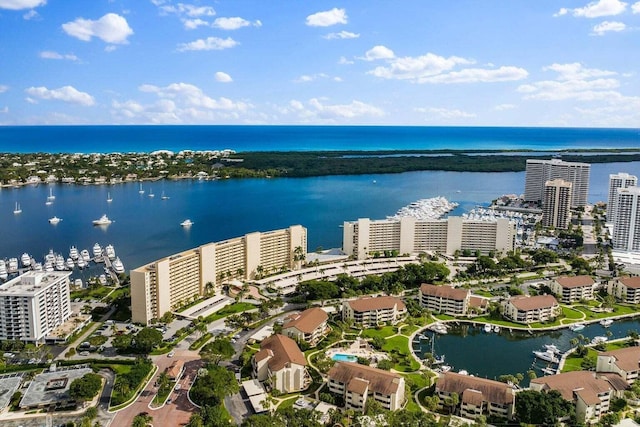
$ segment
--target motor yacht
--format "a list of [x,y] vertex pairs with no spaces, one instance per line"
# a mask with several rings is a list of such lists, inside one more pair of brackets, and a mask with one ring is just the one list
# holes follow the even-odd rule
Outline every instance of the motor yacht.
[[87,249],[83,249],[80,253],[80,257],[88,264],[89,263],[91,259],[89,251]]
[[116,257],[112,264],[112,267],[115,273],[120,274],[124,273],[125,271],[124,265],[118,257]]
[[110,244],[106,246],[104,251],[106,256],[110,259],[112,260],[116,258],[115,250],[113,246]]
[[112,220],[109,219],[106,214],[103,214],[100,219],[94,220],[93,221],[93,225],[99,226],[108,225],[112,223]]
[[59,223],[62,219],[56,216],[53,217],[48,219],[48,222],[53,225],[55,225]]
[[102,256],[102,248],[99,243],[95,243],[92,249],[94,258],[97,258]]
[[27,253],[23,253],[21,257],[21,262],[23,266],[23,267],[27,267],[31,266],[31,258],[29,254]]
[[79,258],[79,254],[77,249],[75,246],[71,246],[70,250],[69,255],[74,261],[78,259]]
[[190,227],[194,224],[193,223],[190,219],[187,219],[182,222],[179,224],[183,227]]

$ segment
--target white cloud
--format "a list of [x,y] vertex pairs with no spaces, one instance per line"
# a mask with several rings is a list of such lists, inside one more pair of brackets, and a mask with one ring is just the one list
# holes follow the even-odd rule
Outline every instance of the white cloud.
[[72,54],[61,54],[57,52],[53,51],[42,51],[39,53],[39,57],[45,59],[63,60],[78,61],[79,59],[76,55]]
[[84,41],[90,41],[92,37],[97,37],[108,43],[119,44],[124,44],[128,43],[127,38],[134,33],[129,26],[125,18],[114,13],[109,13],[96,20],[78,18],[74,21],[63,24],[62,29],[69,35]]
[[545,71],[554,71],[558,73],[558,80],[580,80],[598,77],[604,77],[616,75],[617,73],[612,71],[595,69],[584,68],[581,63],[573,63],[561,64],[555,63],[542,69]]
[[321,27],[325,27],[332,26],[338,24],[347,24],[348,20],[345,9],[334,8],[327,11],[318,12],[314,14],[307,16],[306,21],[307,26]]
[[84,106],[90,106],[95,105],[95,99],[88,93],[79,91],[72,86],[67,85],[57,89],[49,89],[45,87],[31,87],[26,89],[25,92],[30,95],[31,99],[35,98],[45,100],[58,100],[70,103],[78,104]]
[[517,106],[513,104],[499,104],[494,107],[494,110],[499,111],[504,111],[513,109],[517,108]]
[[9,90],[9,86],[5,85],[0,85],[0,93],[3,93]]
[[251,25],[251,22],[240,17],[222,17],[215,20],[212,25],[213,27],[225,30],[234,30]]
[[31,9],[37,7],[46,5],[46,0],[0,0],[0,9],[18,10],[27,9]]
[[382,59],[391,59],[395,57],[394,52],[390,49],[386,47],[381,45],[377,45],[372,48],[366,52],[364,57],[359,59],[367,60],[365,61],[370,61]]
[[153,3],[160,7],[161,12],[168,14],[170,13],[180,16],[198,17],[205,16],[215,16],[216,14],[215,10],[209,6],[197,6],[189,4],[179,3],[175,5],[164,5],[165,2],[158,2],[158,4]]
[[359,38],[360,34],[355,33],[346,31],[342,30],[344,31],[330,33],[322,37],[329,40],[338,39],[350,39]]
[[223,83],[228,83],[233,81],[232,77],[228,74],[224,72],[219,71],[215,73],[215,77],[216,81]]
[[553,16],[562,16],[570,13],[576,17],[594,18],[606,16],[614,16],[622,13],[626,10],[627,3],[617,0],[598,0],[587,4],[586,6],[579,8],[572,9],[562,8]]
[[427,76],[416,79],[416,83],[444,83],[448,84],[459,83],[485,83],[511,81],[521,80],[527,78],[528,73],[525,69],[511,66],[503,66],[495,69],[467,68],[460,71],[454,71],[433,76]]
[[634,3],[631,8],[632,8],[632,12],[635,14],[640,14],[640,1]]
[[338,77],[332,77],[329,75],[325,73],[315,73],[317,74],[306,75],[302,75],[293,81],[296,83],[304,83],[313,81],[321,79],[326,79],[331,80],[337,82],[342,82],[342,78]]
[[184,19],[183,22],[185,28],[190,30],[193,29],[197,29],[198,27],[205,26],[210,26],[209,22],[206,21],[199,18],[194,18],[196,19]]
[[620,32],[626,30],[626,25],[621,22],[609,21],[605,21],[601,23],[594,26],[592,32],[596,35],[601,36],[608,32]]
[[40,16],[36,10],[32,9],[27,12],[23,14],[23,19],[28,20],[29,20],[41,17]]
[[242,111],[249,108],[248,104],[241,102],[234,102],[229,99],[222,97],[217,100],[206,95],[201,89],[194,85],[186,83],[174,83],[164,87],[160,87],[153,85],[145,84],[140,86],[139,91],[157,94],[160,98],[167,99],[176,99],[190,107],[201,107],[206,109],[219,110],[237,110]]
[[421,113],[425,113],[433,116],[437,116],[438,118],[450,120],[451,119],[468,118],[472,118],[476,117],[476,113],[470,113],[460,110],[456,109],[452,109],[440,108],[428,107],[430,108],[415,108],[414,111]]
[[309,100],[308,104],[318,117],[331,119],[338,118],[345,118],[349,119],[364,116],[383,117],[385,112],[381,109],[372,105],[356,100],[354,100],[348,104],[335,104],[331,105],[323,104],[318,98],[313,98]]
[[225,39],[214,37],[209,37],[205,39],[199,39],[192,42],[187,43],[183,43],[178,46],[178,51],[191,51],[214,50],[221,50],[229,48],[233,48],[239,44],[238,42],[229,37]]

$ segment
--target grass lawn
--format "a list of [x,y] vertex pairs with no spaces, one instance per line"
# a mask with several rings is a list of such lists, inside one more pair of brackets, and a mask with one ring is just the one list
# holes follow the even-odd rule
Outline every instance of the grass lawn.
[[400,331],[401,334],[409,336],[410,335],[418,330],[423,328],[423,326],[414,325],[412,326],[407,325],[403,325]]
[[163,393],[158,392],[154,397],[152,402],[152,406],[154,407],[158,407],[164,404],[164,403],[168,397],[171,393],[176,383],[175,381],[170,381],[168,385],[165,389],[161,390],[162,392]]
[[255,305],[247,303],[242,302],[238,302],[227,306],[223,308],[219,311],[207,317],[205,320],[206,323],[210,323],[221,318],[234,314],[240,313],[252,309],[257,308]]
[[[581,365],[584,358],[575,356],[575,353],[572,353],[566,360],[562,370],[562,372],[578,371],[582,369]],[[588,351],[586,357],[597,358],[598,351],[588,347]]]
[[278,406],[277,410],[282,410],[293,406],[295,402],[300,396],[301,395],[297,394],[293,396],[282,401]]
[[396,334],[396,326],[385,326],[381,328],[377,328],[367,329],[363,330],[361,336],[365,338],[372,338],[377,337],[386,338]]
[[412,387],[412,392],[419,389],[426,387],[430,385],[431,377],[426,371],[424,374],[413,373],[403,374],[401,375],[407,380],[414,384],[414,387]]
[[396,336],[386,340],[386,342],[382,349],[389,354],[392,350],[396,350],[399,354],[406,355],[410,355],[411,353],[409,346],[409,341],[408,337],[402,336]]
[[583,318],[582,317],[582,312],[578,310],[568,307],[562,306],[562,311],[566,319],[571,319],[575,320]]
[[78,298],[84,300],[88,301],[94,299],[100,300],[103,298],[114,289],[111,287],[100,286],[93,288],[89,288],[70,292],[70,299],[73,300]]
[[485,297],[490,298],[494,296],[491,292],[485,290],[479,289],[478,290],[474,290],[473,294]]

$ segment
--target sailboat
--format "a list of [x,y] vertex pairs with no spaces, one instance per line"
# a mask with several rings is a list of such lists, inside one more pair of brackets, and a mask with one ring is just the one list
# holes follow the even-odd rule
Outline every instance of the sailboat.
[[50,188],[49,196],[47,198],[48,201],[51,201],[55,200],[56,197],[53,195],[52,188]]
[[109,192],[108,191],[107,201],[108,203],[112,202],[113,199],[112,198]]
[[155,197],[155,196],[152,189],[150,189],[148,196],[148,197],[152,198]]
[[23,211],[22,210],[18,202],[16,202],[15,208],[13,212],[15,214],[19,214]]
[[142,183],[140,183],[139,194],[144,194],[145,191],[143,190]]
[[169,196],[166,196],[164,191],[163,190],[161,197],[162,200],[168,200],[169,198]]

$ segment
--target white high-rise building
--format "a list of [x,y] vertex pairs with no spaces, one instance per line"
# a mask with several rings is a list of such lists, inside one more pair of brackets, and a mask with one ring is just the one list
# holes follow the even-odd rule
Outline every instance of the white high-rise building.
[[0,286],[0,340],[15,340],[39,343],[43,343],[45,339],[54,329],[68,320],[71,316],[69,286],[69,280],[70,272],[39,272],[31,271],[8,281]]
[[616,216],[613,228],[612,242],[614,249],[625,251],[640,251],[640,187],[630,187],[626,188],[617,188]]
[[545,189],[543,205],[543,225],[547,227],[553,227],[561,229],[567,229],[571,218],[570,205],[572,190],[572,183],[559,179],[548,181],[545,185]]
[[572,183],[572,190],[571,207],[574,208],[586,205],[588,201],[590,168],[590,164],[573,162],[566,162],[559,159],[544,160],[540,159],[527,159],[526,164],[525,187],[525,201],[543,202],[545,182],[552,180],[561,179]]
[[637,184],[637,177],[626,173],[609,174],[609,186],[607,210],[607,222],[614,223],[617,210],[617,189],[622,188],[635,187]]

